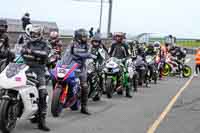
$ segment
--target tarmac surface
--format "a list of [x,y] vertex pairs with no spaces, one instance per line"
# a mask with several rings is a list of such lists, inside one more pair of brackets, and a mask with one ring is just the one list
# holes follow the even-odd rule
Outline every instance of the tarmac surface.
[[[112,99],[107,99],[105,96],[98,102],[89,101],[89,108],[92,113],[91,117],[81,114],[77,111],[73,112],[67,109],[63,111],[61,117],[57,118],[53,118],[49,110],[48,114],[47,123],[51,129],[51,133],[68,133],[66,132],[75,133],[144,133],[148,132],[148,130],[159,117],[169,103],[172,99],[177,93],[185,84],[189,79],[185,78],[175,77],[167,77],[160,81],[156,85],[152,84],[150,88],[139,88],[139,92],[133,94],[133,98],[131,99],[115,94]],[[200,82],[199,84],[200,78],[195,77],[185,89],[166,116],[159,124],[155,131],[157,133],[196,133],[200,132]],[[43,133],[38,130],[36,125],[32,124],[27,120],[20,120],[17,124],[16,128],[12,133]],[[194,66],[193,57],[189,56],[188,62],[193,68]],[[49,102],[49,109],[50,107],[50,100]],[[49,85],[49,91],[51,88]],[[49,94],[51,95],[51,91]]]

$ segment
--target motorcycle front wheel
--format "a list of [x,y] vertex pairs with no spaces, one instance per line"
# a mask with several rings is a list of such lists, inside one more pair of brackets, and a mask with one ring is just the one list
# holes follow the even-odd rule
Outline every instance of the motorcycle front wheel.
[[12,112],[14,111],[13,106],[13,105],[10,100],[2,100],[0,106],[0,128],[3,133],[9,133],[15,128],[17,119],[15,118],[17,118],[16,113]]
[[59,116],[61,112],[63,107],[61,102],[60,99],[60,98],[62,94],[62,89],[58,88],[55,88],[53,94],[51,105],[51,112],[53,116],[54,117],[58,117]]
[[165,64],[164,65],[164,66],[161,73],[162,73],[163,76],[168,76],[170,74],[171,70],[171,68],[169,64],[167,63]]
[[192,68],[190,66],[186,65],[183,67],[183,77],[187,78],[191,76],[192,74]]
[[106,93],[108,98],[112,98],[113,93],[114,91],[114,87],[112,83],[112,79],[110,78],[109,77],[106,81]]

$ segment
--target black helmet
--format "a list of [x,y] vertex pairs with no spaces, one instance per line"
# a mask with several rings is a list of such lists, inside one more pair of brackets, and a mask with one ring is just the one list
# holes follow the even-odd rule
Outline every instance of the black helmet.
[[174,36],[170,35],[169,34],[169,38],[172,38]]
[[88,32],[84,29],[79,29],[75,31],[74,36],[75,41],[79,42],[80,43],[86,43],[88,38]]
[[27,13],[25,13],[25,16],[30,17],[30,15],[27,11]]
[[148,50],[153,51],[154,49],[154,48],[153,44],[149,44],[148,49]]
[[0,32],[3,33],[7,31],[8,25],[6,20],[2,19],[0,19]]
[[144,47],[140,46],[137,48],[137,51],[139,55],[144,53],[145,51]]

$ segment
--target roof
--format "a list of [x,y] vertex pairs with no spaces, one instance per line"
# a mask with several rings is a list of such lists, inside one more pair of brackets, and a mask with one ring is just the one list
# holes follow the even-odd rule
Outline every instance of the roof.
[[[20,19],[14,19],[6,18],[8,25],[8,32],[23,32],[22,25],[22,23]],[[58,27],[56,23],[56,22],[39,21],[33,21],[35,20],[31,21],[31,23],[36,24],[40,24],[38,25],[44,26],[45,30],[45,32],[49,32],[53,30],[57,30],[58,32]]]

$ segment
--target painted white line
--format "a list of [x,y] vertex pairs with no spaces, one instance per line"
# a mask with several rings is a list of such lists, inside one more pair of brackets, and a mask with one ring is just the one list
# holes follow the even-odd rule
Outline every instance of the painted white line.
[[158,128],[160,124],[164,119],[168,113],[169,113],[173,106],[184,90],[188,87],[191,82],[193,78],[193,74],[192,76],[185,84],[181,89],[180,87],[180,89],[177,93],[171,100],[164,110],[160,115],[156,121],[151,125],[147,132],[148,133],[155,133],[156,129]]

